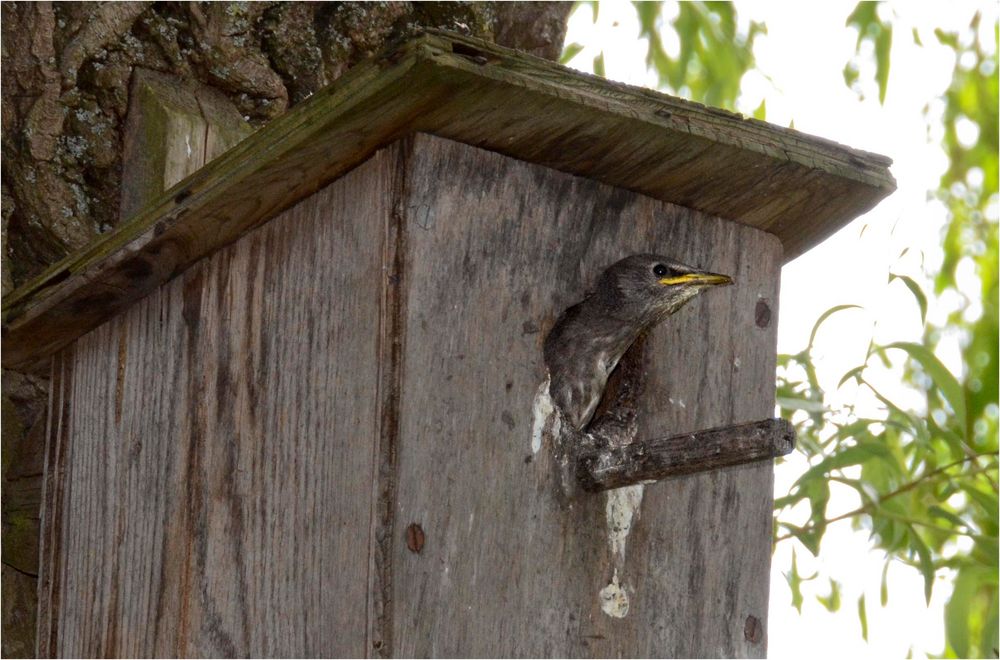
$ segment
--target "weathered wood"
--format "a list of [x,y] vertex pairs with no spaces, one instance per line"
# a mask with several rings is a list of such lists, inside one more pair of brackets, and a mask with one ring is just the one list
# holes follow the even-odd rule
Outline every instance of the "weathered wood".
[[[756,322],[759,305],[775,306],[782,247],[766,232],[442,139],[418,134],[202,263],[59,353],[52,419],[49,451],[66,470],[47,473],[43,575],[47,586],[43,652],[55,655],[478,656],[765,655],[766,636],[743,633],[751,616],[766,631],[772,480],[769,463],[727,468],[648,486],[619,561],[607,524],[609,497],[585,494],[565,507],[558,497],[548,447],[531,452],[532,400],[545,375],[540,343],[561,309],[579,299],[595,274],[625,254],[652,250],[735,276],[738,285],[694,301],[647,338],[648,381],[638,403],[640,433],[647,438],[763,417],[772,408],[776,325]],[[605,615],[600,594],[611,583],[622,585],[631,603],[624,619]]]
[[163,192],[193,173],[252,133],[252,129],[229,99],[218,90],[192,80],[140,68],[133,73],[132,87],[124,134],[120,216],[124,220],[130,218],[161,196]]
[[[617,572],[607,526],[609,495],[583,494],[567,507],[560,504],[549,445],[532,453],[532,401],[545,376],[541,342],[560,311],[579,300],[605,266],[633,252],[659,252],[696,266],[733,275],[738,285],[705,293],[653,331],[647,339],[648,381],[639,402],[640,436],[655,437],[763,418],[773,411],[776,323],[755,324],[757,306],[768,305],[775,320],[782,246],[767,233],[611,187],[433,137],[418,135],[408,169],[405,202],[401,207],[404,307],[392,584],[393,655],[405,657],[613,657],[764,657],[767,640],[744,636],[747,617],[756,617],[766,631],[772,506],[772,465],[759,462],[647,485]],[[601,592],[617,579],[631,602],[625,618],[612,618],[602,610]],[[422,550],[416,554],[405,542],[414,523],[424,532]]]
[[168,191],[146,210],[89,248],[66,259],[4,299],[3,365],[12,369],[38,368],[46,356],[118,313],[166,281],[364,161],[380,147],[415,131],[432,133],[636,191],[769,231],[781,239],[786,259],[801,253],[894,190],[887,159],[729,113],[581,74],[533,57],[463,37],[435,32],[421,36],[387,55],[354,68],[338,82],[273,122]]
[[578,457],[577,476],[584,489],[590,492],[596,492],[658,481],[667,478],[705,472],[786,455],[795,448],[795,428],[784,419],[768,419],[757,422],[697,431],[665,438],[639,439],[628,445],[589,452]]
[[69,397],[73,378],[72,367],[72,347],[54,356],[51,361],[50,382],[50,399],[48,412],[39,547],[38,609],[36,643],[36,656],[41,657],[54,657],[57,643],[58,619],[61,602],[60,596],[61,574],[65,552],[62,542],[64,526],[67,522],[64,513],[67,494],[66,470],[71,433],[69,426]]
[[377,391],[380,346],[392,343],[380,334],[380,295],[386,280],[379,249],[390,208],[394,158],[380,153],[362,167],[194,268],[79,340],[56,360],[65,367],[65,400],[56,400],[53,431],[55,463],[66,468],[48,473],[44,584],[51,584],[42,654],[77,657],[279,657],[364,656],[368,645],[365,627],[373,480],[378,471],[373,448],[381,428]]

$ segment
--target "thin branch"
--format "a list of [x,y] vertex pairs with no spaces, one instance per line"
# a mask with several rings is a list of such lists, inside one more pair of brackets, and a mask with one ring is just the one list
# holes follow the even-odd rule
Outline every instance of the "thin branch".
[[[889,512],[883,512],[882,515],[894,520],[912,525],[918,525],[933,530],[950,534],[956,534],[977,539],[990,538],[988,535],[981,534],[974,531],[961,531],[957,529],[942,527],[923,521],[906,516],[903,516]],[[963,521],[963,525],[970,530],[974,529]]]
[[[983,452],[972,456],[968,456],[933,470],[912,481],[905,484],[881,497],[877,502],[872,502],[830,519],[823,521],[824,526],[863,514],[870,514],[872,509],[884,502],[919,486],[953,467],[982,457],[997,456],[991,452]],[[784,540],[796,537],[796,534],[790,533],[778,537],[774,540],[775,544]],[[813,530],[817,525],[811,525],[801,529],[800,533]],[[969,474],[979,474],[990,469],[990,465]],[[941,530],[945,528],[935,528]],[[953,477],[956,475],[947,475]]]

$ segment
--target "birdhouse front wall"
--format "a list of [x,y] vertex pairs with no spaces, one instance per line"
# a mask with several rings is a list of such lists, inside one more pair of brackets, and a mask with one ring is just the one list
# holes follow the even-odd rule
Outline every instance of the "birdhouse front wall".
[[[44,521],[40,650],[57,655],[470,656],[764,656],[771,539],[772,466],[766,462],[646,485],[625,537],[610,529],[607,494],[560,498],[547,440],[533,447],[534,403],[545,376],[541,342],[561,311],[581,299],[604,267],[629,254],[649,251],[736,278],[737,286],[703,294],[652,332],[646,347],[648,380],[640,405],[640,437],[656,437],[772,416],[776,325],[781,245],[765,232],[607,185],[422,133],[380,151],[361,166],[171,281],[54,357]],[[629,604],[609,614],[603,595],[615,584]]]

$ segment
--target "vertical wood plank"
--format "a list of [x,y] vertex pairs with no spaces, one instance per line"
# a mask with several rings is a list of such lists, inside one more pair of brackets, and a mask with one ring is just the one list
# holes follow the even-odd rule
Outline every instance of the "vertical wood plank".
[[72,656],[356,656],[366,654],[366,601],[374,436],[380,432],[376,399],[380,298],[384,281],[381,251],[394,158],[381,152],[360,168],[198,265],[77,342],[72,357],[70,425],[72,458],[65,478],[63,547],[51,567],[62,561],[61,606],[53,610],[53,654]]
[[52,657],[55,652],[58,631],[57,622],[61,598],[60,593],[63,547],[63,518],[66,456],[69,434],[67,423],[71,403],[67,391],[68,385],[72,380],[72,346],[54,355],[51,361],[50,378],[50,394],[46,428],[46,443],[44,461],[39,547],[38,608],[36,640],[36,656],[41,657]]
[[[776,305],[781,249],[771,235],[661,202],[437,138],[421,137],[381,153],[352,173],[205,261],[77,342],[68,360],[65,455],[72,451],[58,501],[64,509],[58,552],[52,542],[46,562],[60,606],[51,608],[50,649],[58,655],[568,655],[764,655],[765,645],[742,634],[748,615],[766,624],[772,467],[750,465],[648,486],[617,578],[630,598],[628,616],[612,619],[601,610],[599,594],[613,579],[604,496],[585,496],[564,508],[556,497],[547,451],[531,452],[532,400],[544,374],[540,344],[559,312],[578,300],[602,268],[631,252],[654,251],[737,277],[738,287],[704,295],[655,331],[648,346],[651,379],[643,398],[642,433],[659,436],[769,416],[773,400],[775,328],[753,323],[757,304]],[[419,524],[424,543],[414,551],[404,534]]]
[[734,275],[738,286],[706,293],[653,332],[647,347],[651,377],[642,401],[641,433],[657,436],[768,417],[773,409],[775,327],[756,327],[753,310],[760,300],[776,305],[781,252],[777,239],[765,233],[624,191],[437,138],[418,136],[413,152],[405,211],[405,338],[398,460],[396,539],[402,539],[411,523],[421,525],[426,542],[419,554],[397,542],[393,572],[395,655],[405,656],[764,656],[765,644],[746,641],[743,630],[748,615],[766,623],[772,499],[772,467],[768,464],[730,469],[649,485],[627,540],[623,573],[617,577],[631,601],[627,617],[611,618],[601,610],[599,594],[614,578],[606,522],[606,496],[583,495],[566,510],[558,505],[547,448],[531,453],[532,400],[545,375],[540,344],[558,313],[581,298],[602,268],[633,252],[658,252],[699,267]]

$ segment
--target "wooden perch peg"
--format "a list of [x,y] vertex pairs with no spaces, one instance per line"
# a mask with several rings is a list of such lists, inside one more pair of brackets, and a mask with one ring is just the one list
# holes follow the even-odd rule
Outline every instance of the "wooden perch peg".
[[577,464],[577,477],[584,490],[596,492],[683,475],[783,456],[791,452],[795,445],[795,430],[785,419],[768,419],[751,423],[716,428],[663,438],[648,440],[636,440],[628,445],[587,452],[579,456]]

